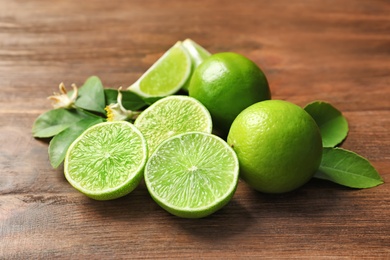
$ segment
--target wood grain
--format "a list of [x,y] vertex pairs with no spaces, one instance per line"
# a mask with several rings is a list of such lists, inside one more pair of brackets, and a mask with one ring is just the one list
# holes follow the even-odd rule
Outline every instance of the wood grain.
[[[385,0],[361,1],[312,0],[240,1],[157,1],[98,1],[0,0],[0,259],[51,259],[194,258],[349,259],[390,259],[390,146],[390,2]],[[234,51],[249,57],[263,69],[270,83],[273,98],[287,100],[302,106],[314,100],[324,100],[333,104],[345,114],[350,126],[349,136],[342,146],[368,158],[387,183],[373,189],[361,190],[348,189],[325,181],[313,180],[297,191],[287,194],[270,196],[255,192],[241,181],[232,202],[215,214],[205,219],[193,220],[182,219],[169,215],[153,202],[143,184],[128,196],[114,201],[102,202],[90,200],[73,189],[64,179],[62,169],[52,169],[48,160],[46,141],[33,139],[30,127],[37,116],[51,107],[46,97],[56,90],[60,82],[82,84],[89,75],[98,75],[107,87],[129,86],[163,53],[178,40],[192,38],[211,52]]]

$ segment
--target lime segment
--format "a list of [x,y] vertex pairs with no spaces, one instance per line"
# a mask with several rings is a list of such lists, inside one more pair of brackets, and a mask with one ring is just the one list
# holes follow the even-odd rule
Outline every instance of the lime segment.
[[172,137],[163,142],[149,159],[145,169],[145,182],[152,197],[160,206],[169,212],[180,217],[191,218],[197,218],[204,217],[213,213],[228,203],[233,196],[237,186],[239,171],[238,159],[234,151],[227,143],[217,136],[205,133],[197,132],[189,132]]
[[114,122],[106,122],[95,125],[88,129],[72,143],[67,152],[64,164],[64,172],[66,178],[72,186],[89,197],[99,200],[105,200],[114,199],[125,195],[132,191],[139,183],[143,176],[142,172],[147,158],[147,149],[146,140],[138,129],[128,122],[122,121],[116,121]]
[[176,93],[187,81],[191,72],[191,60],[187,52],[182,45],[182,42],[179,41],[159,58],[135,83],[128,88],[130,90],[144,97],[158,97],[167,96]]
[[[192,63],[192,72],[207,58],[212,54],[209,52],[201,46],[192,40],[190,39],[185,39],[182,44],[188,53],[191,59]],[[186,91],[188,91],[188,89],[190,82],[191,77],[189,77],[187,81],[183,86],[182,88]]]
[[193,65],[196,67],[208,57],[211,56],[211,53],[209,52],[201,46],[192,40],[191,39],[187,39],[183,41],[183,47],[186,49],[190,56],[192,61],[193,61]]
[[208,111],[200,102],[193,98],[186,96],[175,95],[163,98],[156,102],[140,114],[140,115],[133,124],[144,134],[147,141],[150,155],[162,141],[172,136],[186,132],[195,131],[211,133],[212,129],[212,124],[211,117]]

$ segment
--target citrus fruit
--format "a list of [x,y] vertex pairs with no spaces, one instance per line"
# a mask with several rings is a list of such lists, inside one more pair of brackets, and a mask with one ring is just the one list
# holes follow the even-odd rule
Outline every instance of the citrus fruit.
[[260,68],[253,62],[247,58],[239,54],[230,52],[215,54],[204,60],[194,71],[190,82],[189,91],[189,95],[197,99],[206,106],[212,116],[215,126],[223,132],[227,133],[231,124],[237,115],[245,108],[259,101],[270,99],[270,92],[267,80]]
[[145,168],[145,182],[148,190],[154,200],[164,209],[174,215],[186,218],[199,218],[207,216],[213,213],[228,203],[233,196],[238,183],[239,166],[236,154],[226,142],[220,138],[212,134],[197,132],[190,132],[171,137],[160,144],[148,161]]
[[78,137],[70,146],[67,152],[64,163],[64,174],[69,183],[75,188],[87,196],[97,200],[108,200],[118,198],[131,192],[139,183],[143,176],[143,171],[147,158],[147,149],[146,140],[138,129],[133,125],[124,121],[116,121],[114,122],[104,122],[93,126],[89,128]]
[[179,41],[161,56],[138,80],[127,89],[143,97],[158,97],[167,96],[176,93],[185,84],[191,73],[192,62],[190,57],[180,41]]
[[[201,64],[205,59],[211,55],[208,51],[198,44],[192,40],[190,39],[186,39],[182,42],[183,46],[187,51],[191,59],[192,63],[192,70],[193,70]],[[188,89],[191,77],[189,77],[187,81],[183,86],[182,88],[187,91],[188,91]]]
[[199,66],[205,59],[211,55],[207,50],[192,40],[190,39],[185,39],[182,44],[189,54],[193,63],[194,66],[195,64],[195,67]]
[[289,102],[278,100],[271,100],[255,103],[241,112],[234,121],[229,132],[227,141],[233,148],[237,154],[240,164],[240,175],[249,185],[259,191],[267,193],[282,193],[294,190],[306,183],[314,174],[320,165],[322,152],[322,144],[321,135],[317,125],[310,115],[300,107]]
[[174,135],[186,132],[195,131],[211,133],[212,129],[212,122],[211,117],[208,111],[200,102],[193,98],[186,96],[174,95],[159,100],[143,111],[135,121],[134,124],[144,135],[148,143],[149,155],[153,152],[158,145],[164,140]]

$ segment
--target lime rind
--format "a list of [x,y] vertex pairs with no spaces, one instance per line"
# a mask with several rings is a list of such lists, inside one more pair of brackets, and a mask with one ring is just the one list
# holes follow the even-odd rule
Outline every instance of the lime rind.
[[89,128],[74,141],[70,146],[65,157],[64,168],[64,173],[67,180],[73,187],[89,197],[98,200],[106,200],[118,198],[126,195],[136,188],[142,179],[143,175],[143,170],[147,160],[147,143],[141,132],[133,125],[124,121],[116,121],[114,122],[106,122],[100,123]]
[[239,168],[239,163],[236,155],[233,149],[221,138],[211,134],[198,132],[189,132],[172,137],[162,142],[147,162],[145,169],[145,183],[153,199],[164,209],[174,215],[186,218],[199,218],[207,216],[217,211],[227,204],[233,196],[238,184]]
[[134,123],[135,126],[142,132],[148,143],[149,154],[151,154],[162,141],[172,136],[186,132],[196,131],[210,133],[212,132],[212,120],[209,111],[197,100],[191,97],[178,95],[174,95],[160,99],[141,113]]
[[145,98],[166,96],[171,95],[180,90],[187,81],[191,74],[192,70],[192,61],[187,51],[183,46],[181,41],[179,41],[167,51],[132,85],[127,89]]

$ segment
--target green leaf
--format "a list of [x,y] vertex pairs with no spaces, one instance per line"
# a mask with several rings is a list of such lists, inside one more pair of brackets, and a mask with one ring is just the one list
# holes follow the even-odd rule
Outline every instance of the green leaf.
[[91,126],[104,121],[104,119],[98,117],[92,118],[86,118],[74,123],[66,129],[60,133],[55,136],[50,142],[48,150],[50,162],[53,168],[57,168],[61,164],[65,157],[67,150],[74,140],[84,132],[88,128]]
[[90,111],[97,112],[105,114],[105,101],[104,88],[102,83],[99,78],[95,76],[90,76],[79,90],[79,95],[75,103],[77,107]]
[[323,150],[322,161],[318,171],[314,176],[314,177],[331,181],[341,185],[353,188],[369,188],[377,186],[383,183],[382,178],[368,160],[353,152],[339,148],[324,148]]
[[[139,96],[131,91],[121,90],[122,96],[122,104],[125,109],[135,111],[147,106],[147,103]],[[105,89],[104,88],[105,98],[105,102],[106,106],[111,104],[113,103],[117,103],[118,90],[112,89],[107,89],[109,88]]]
[[61,132],[68,127],[74,123],[83,119],[90,116],[85,113],[79,110],[73,109],[70,110],[62,108],[50,110],[40,115],[35,121],[32,128],[32,132],[34,137],[44,138],[51,137]]
[[338,110],[330,104],[322,101],[316,101],[309,104],[304,108],[312,117],[316,122],[320,129],[321,135],[322,135],[323,147],[333,147],[337,145],[343,141],[346,137],[348,133],[348,123],[346,119],[339,110]]
[[151,105],[157,101],[165,97],[146,97],[148,98],[143,98],[144,102],[148,105]]

